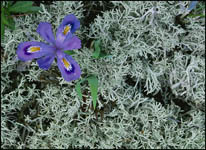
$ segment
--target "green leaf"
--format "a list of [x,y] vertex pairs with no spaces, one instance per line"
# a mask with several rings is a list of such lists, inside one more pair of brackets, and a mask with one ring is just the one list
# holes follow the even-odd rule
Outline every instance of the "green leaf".
[[9,26],[9,22],[6,17],[5,14],[5,9],[2,9],[1,16],[1,22],[6,25]]
[[76,91],[82,101],[82,96],[81,87],[81,83],[87,80],[85,79],[84,79],[80,80],[80,81],[76,83],[75,87]]
[[31,1],[18,1],[13,5],[9,8],[10,13],[11,12],[18,12],[18,11],[28,7],[32,7],[33,2]]
[[75,54],[75,52],[71,50],[66,50],[68,51],[65,51],[63,52],[69,55],[71,55]]
[[15,30],[15,22],[12,17],[8,17],[9,25],[8,27],[12,30]]
[[92,75],[87,78],[87,79],[90,87],[92,99],[93,101],[93,106],[95,110],[96,107],[97,96],[98,90],[98,80],[96,76]]
[[191,14],[186,17],[193,17],[191,18],[197,17],[198,17],[198,16],[202,18],[202,17],[206,17],[205,16],[204,14]]
[[14,30],[15,28],[15,23],[11,16],[6,16],[5,13],[6,13],[5,10],[2,10],[1,17],[1,24],[3,24],[7,25],[10,29]]
[[12,3],[15,1],[9,1],[8,4],[8,8],[12,6]]
[[82,95],[80,82],[77,82],[75,86],[76,91],[82,101]]
[[3,42],[4,37],[5,25],[3,24],[2,17],[1,18],[1,39]]
[[[203,4],[204,5],[200,5],[198,6],[200,7],[195,9],[196,12],[203,11],[205,9],[205,5]],[[199,4],[200,4],[200,3],[199,2]]]
[[100,59],[99,58],[110,56],[109,55],[102,51],[101,50],[101,44],[100,40],[96,40],[98,41],[94,41],[94,51],[92,57],[96,59]]
[[8,9],[2,9],[1,17],[1,21],[2,23],[0,24],[5,24],[6,25],[12,30],[16,29],[15,28],[15,23],[13,19],[9,14],[7,10]]
[[106,52],[101,52],[99,56],[99,58],[104,57],[111,56],[105,53]]
[[101,51],[100,46],[100,40],[98,40],[94,42],[94,51],[92,57],[95,58],[99,58],[100,52]]
[[25,8],[25,9],[21,11],[17,11],[20,13],[34,13],[39,11],[43,9],[41,8],[36,6],[32,6],[32,7]]
[[96,106],[97,97],[98,89],[98,80],[96,76],[95,75],[91,75],[88,77],[83,79],[76,83],[75,88],[76,91],[81,100],[82,100],[81,84],[82,83],[86,81],[87,79],[88,81],[88,83],[90,87],[92,99],[93,101],[93,107],[95,110]]
[[8,9],[10,12],[17,13],[23,13],[38,12],[39,10],[43,10],[41,8],[36,6],[32,6],[33,2],[31,1],[19,1],[17,2]]

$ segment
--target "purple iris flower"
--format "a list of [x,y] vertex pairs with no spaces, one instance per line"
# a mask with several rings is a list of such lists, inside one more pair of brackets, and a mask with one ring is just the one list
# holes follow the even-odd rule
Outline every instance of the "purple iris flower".
[[69,50],[77,49],[81,48],[81,42],[79,38],[73,34],[80,26],[80,21],[72,14],[66,16],[63,20],[63,21],[58,28],[56,34],[56,41],[52,31],[52,27],[50,23],[45,22],[41,22],[38,27],[37,31],[43,39],[47,41],[50,44],[46,44],[42,42],[31,41],[25,42],[20,43],[17,49],[17,55],[19,59],[23,61],[27,61],[31,60],[35,58],[38,58],[37,62],[40,68],[44,69],[45,70],[49,69],[55,57],[57,58],[57,64],[63,78],[67,81],[71,81],[80,78],[81,72],[79,64],[70,56],[64,53],[64,51]]

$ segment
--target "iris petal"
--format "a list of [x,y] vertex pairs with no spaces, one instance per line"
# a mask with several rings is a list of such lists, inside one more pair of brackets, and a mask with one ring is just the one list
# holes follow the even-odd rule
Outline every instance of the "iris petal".
[[57,58],[57,64],[62,76],[66,81],[70,81],[75,80],[79,78],[80,78],[81,72],[79,64],[70,56],[63,53],[62,53],[60,57],[60,54]]
[[36,42],[30,41],[32,42],[23,42],[18,45],[17,51],[17,55],[20,60],[25,61],[31,60],[35,58],[39,58],[46,55],[51,54],[53,54],[53,56],[55,52],[55,48],[54,47],[41,42]]
[[48,70],[50,68],[53,61],[55,57],[55,55],[47,55],[49,56],[45,56],[43,57],[38,59],[37,62],[40,68],[45,69],[43,70]]
[[81,47],[81,41],[77,36],[73,36],[73,37],[67,40],[67,38],[62,45],[62,50],[67,50],[80,49]]
[[[66,37],[67,39],[72,37],[72,35],[80,26],[80,22],[76,17],[75,15],[71,14],[69,15],[68,15],[65,17],[60,25],[57,30],[56,37],[57,37],[56,40],[61,43],[63,43]],[[70,26],[70,28],[68,31],[68,26]]]
[[38,27],[37,30],[37,31],[41,37],[45,40],[50,43],[54,43],[55,45],[55,40],[54,35],[52,31],[52,27],[50,23],[45,22],[41,22]]

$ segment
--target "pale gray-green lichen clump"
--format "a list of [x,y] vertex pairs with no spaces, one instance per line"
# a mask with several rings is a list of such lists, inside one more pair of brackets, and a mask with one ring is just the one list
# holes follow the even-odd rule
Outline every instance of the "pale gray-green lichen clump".
[[[166,2],[131,2],[127,1],[123,2],[116,1],[108,3],[113,7],[99,15],[95,19],[88,27],[83,25],[90,19],[85,18],[85,2],[57,1],[50,5],[40,5],[43,10],[38,13],[15,18],[16,28],[13,33],[7,28],[5,32],[5,38],[2,43],[1,70],[1,148],[66,148],[103,148],[144,148],[148,149],[161,148],[190,149],[194,148],[201,149],[205,148],[205,22],[205,18],[187,18],[187,30],[175,24],[175,18],[181,11],[177,2],[172,5]],[[83,111],[82,104],[90,106],[92,99],[89,94],[85,94],[86,101],[80,101],[74,87],[76,82],[66,82],[60,75],[56,63],[47,71],[41,70],[35,61],[31,62],[24,72],[17,69],[21,62],[15,61],[16,51],[19,42],[30,41],[29,35],[37,41],[43,41],[35,30],[41,21],[51,22],[54,32],[64,17],[71,12],[81,21],[81,27],[76,33],[82,41],[82,48],[75,53],[72,57],[80,64],[83,74],[96,74],[99,80],[98,99],[98,109],[104,110],[104,116],[102,122],[99,115],[97,121],[93,111],[87,107]],[[98,60],[92,60],[92,49],[88,48],[88,39],[100,39],[102,43],[102,49],[112,57],[102,58]],[[104,2],[93,2],[97,6],[106,7]],[[82,89],[87,92],[88,87],[84,85]]]

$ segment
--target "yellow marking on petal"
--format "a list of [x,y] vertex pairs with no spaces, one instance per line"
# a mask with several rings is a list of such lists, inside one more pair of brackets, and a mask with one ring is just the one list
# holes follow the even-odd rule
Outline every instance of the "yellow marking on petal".
[[69,25],[65,26],[65,27],[63,31],[64,36],[65,35],[70,31],[71,27],[72,26]]
[[30,52],[31,53],[40,51],[41,48],[37,46],[38,47],[33,46],[29,48],[28,52]]
[[65,67],[68,71],[72,69],[72,68],[69,62],[64,58],[63,57],[62,61]]

